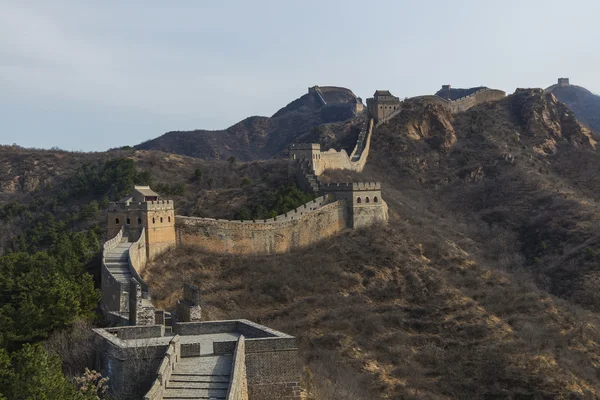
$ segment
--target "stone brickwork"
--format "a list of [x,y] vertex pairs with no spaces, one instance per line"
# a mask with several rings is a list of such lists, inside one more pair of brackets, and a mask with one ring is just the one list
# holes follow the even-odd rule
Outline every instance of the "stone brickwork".
[[148,393],[144,396],[143,400],[162,400],[166,392],[167,384],[176,365],[182,356],[181,355],[181,347],[180,336],[176,335],[171,340],[159,367],[157,373],[157,377],[154,382]]
[[488,102],[501,100],[502,98],[506,97],[506,93],[502,91],[493,89],[484,88],[466,97],[450,102],[450,108],[452,113],[457,113],[464,112],[477,105],[482,104]]
[[[175,222],[174,205],[172,200],[162,200],[148,188],[136,186],[132,195],[118,202],[110,203],[107,215],[107,234],[110,238],[123,227],[130,233],[130,241],[136,240],[141,232],[145,232],[147,259],[152,259],[164,251],[176,245]],[[144,191],[149,191],[152,196],[144,196]]]
[[346,202],[348,209],[348,226],[354,229],[360,229],[378,223],[386,223],[389,217],[387,204],[383,200],[381,196],[381,184],[378,182],[361,182],[359,183],[335,183],[322,185],[322,189],[324,193],[330,194],[341,200],[342,199]]
[[376,123],[389,119],[391,114],[400,109],[400,101],[398,97],[394,96],[387,90],[377,90],[372,97],[367,99],[367,109],[370,116],[374,119]]
[[200,302],[200,289],[196,286],[185,282],[184,289],[184,295],[182,300],[178,301],[176,309],[177,309],[177,318],[178,322],[194,322],[201,321],[202,317]]
[[273,400],[289,399],[292,400],[300,400],[300,394],[301,388],[299,376],[301,370],[296,349],[255,352],[250,352],[247,347],[246,352],[246,368],[249,397],[250,399]]
[[[97,370],[110,379],[110,395],[120,399],[139,399],[141,393],[146,393],[145,400],[157,400],[163,398],[179,398],[182,394],[172,387],[185,385],[185,398],[209,398],[214,396],[193,391],[199,386],[191,386],[181,380],[183,375],[200,379],[211,385],[229,385],[215,397],[233,400],[259,400],[300,399],[300,364],[297,355],[296,338],[246,320],[231,320],[175,324],[175,336],[165,336],[164,326],[142,326],[118,328],[94,329],[98,343],[95,347],[97,354]],[[227,373],[230,380],[222,379]],[[169,381],[176,376],[177,381]],[[245,332],[249,333],[252,337],[246,336]]]
[[195,246],[212,253],[227,254],[274,254],[288,252],[293,249],[304,248],[327,238],[334,236],[347,226],[346,206],[342,201],[329,202],[323,197],[272,219],[255,221],[223,220],[177,216],[177,226],[178,244]]
[[233,356],[232,371],[231,373],[230,384],[226,399],[229,400],[248,400],[248,390],[246,366],[245,355],[246,350],[245,347],[245,339],[243,335],[237,341]]
[[135,278],[131,278],[129,290],[129,320],[132,325],[155,325],[155,310],[150,301],[142,297],[142,289],[140,283]]

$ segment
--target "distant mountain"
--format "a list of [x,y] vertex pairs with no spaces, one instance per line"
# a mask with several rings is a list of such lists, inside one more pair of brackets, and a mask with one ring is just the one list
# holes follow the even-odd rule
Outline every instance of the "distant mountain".
[[308,93],[293,101],[270,117],[253,116],[245,119],[226,129],[213,131],[203,130],[169,132],[157,138],[140,144],[134,147],[137,150],[156,150],[204,159],[226,159],[233,156],[242,161],[248,161],[271,158],[279,153],[300,136],[308,134],[316,127],[323,124],[346,121],[362,111],[362,101],[349,89],[337,87],[315,87],[309,89]]
[[561,78],[558,83],[547,88],[546,91],[552,93],[562,102],[572,109],[578,120],[589,126],[595,132],[600,133],[600,96],[594,94],[581,86],[571,85],[568,78]]

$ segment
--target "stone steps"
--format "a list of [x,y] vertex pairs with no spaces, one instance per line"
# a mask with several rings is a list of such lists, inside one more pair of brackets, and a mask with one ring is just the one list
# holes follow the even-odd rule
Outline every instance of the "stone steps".
[[168,382],[177,382],[181,383],[182,382],[199,383],[203,382],[224,383],[229,383],[230,375],[214,375],[182,374],[173,374]]
[[162,398],[165,399],[216,399],[214,400],[226,399],[227,393],[227,389],[171,389],[167,388]]
[[224,382],[216,382],[210,381],[211,377],[207,376],[204,381],[190,381],[170,380],[167,385],[167,389],[219,389],[219,390],[223,389],[227,390],[229,386],[229,379]]
[[223,355],[219,356],[209,355],[211,356],[189,357],[180,359],[176,365],[167,383],[163,399],[226,399],[227,393],[230,383],[230,377],[232,365],[232,355]]

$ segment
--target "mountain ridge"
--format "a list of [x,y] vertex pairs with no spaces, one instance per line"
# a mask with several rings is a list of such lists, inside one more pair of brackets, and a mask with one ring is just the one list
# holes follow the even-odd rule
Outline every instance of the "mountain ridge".
[[309,89],[308,93],[293,101],[269,117],[255,116],[249,117],[223,130],[213,130],[173,131],[135,146],[134,149],[143,150],[156,150],[205,159],[225,159],[232,157],[242,161],[249,161],[274,157],[283,151],[300,136],[310,133],[312,129],[324,124],[341,122],[354,118],[362,110],[360,101],[349,89],[334,87],[315,87]]

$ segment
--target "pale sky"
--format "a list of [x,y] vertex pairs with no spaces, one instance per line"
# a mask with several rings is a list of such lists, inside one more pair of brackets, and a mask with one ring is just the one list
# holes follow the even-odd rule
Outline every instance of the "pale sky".
[[365,99],[377,89],[388,89],[401,98],[434,93],[445,83],[458,87],[486,86],[513,92],[516,87],[548,87],[559,77],[569,77],[572,83],[600,93],[600,0],[502,0],[409,1],[401,0],[238,0],[204,1],[104,0],[100,1],[62,0],[0,0],[0,144],[17,144],[28,147],[48,148],[55,146],[69,150],[99,151],[119,146],[136,144],[171,130],[223,129],[250,115],[269,116],[306,92],[309,85],[346,86]]

